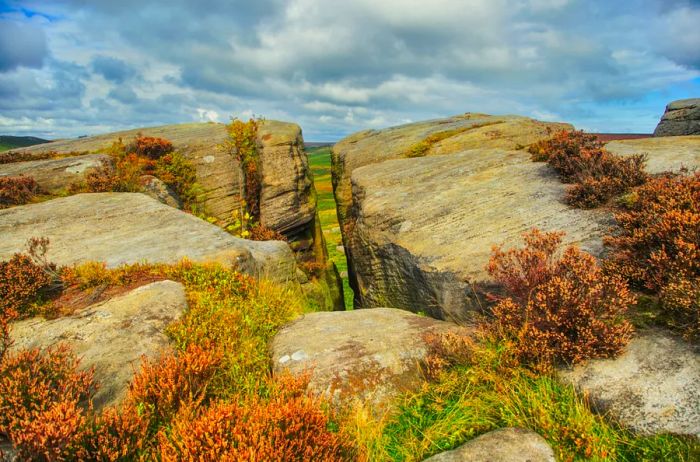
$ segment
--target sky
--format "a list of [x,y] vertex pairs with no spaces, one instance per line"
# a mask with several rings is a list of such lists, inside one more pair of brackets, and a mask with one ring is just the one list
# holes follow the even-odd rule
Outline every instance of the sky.
[[229,121],[231,117],[246,118],[254,115],[301,124],[306,141],[335,141],[353,132],[470,112],[523,115],[545,120],[569,122],[586,131],[646,133],[652,132],[669,101],[700,96],[700,0],[171,0],[160,2],[144,0],[58,0],[24,1],[0,0],[0,134],[41,136],[49,138],[74,137],[131,128],[195,121]]

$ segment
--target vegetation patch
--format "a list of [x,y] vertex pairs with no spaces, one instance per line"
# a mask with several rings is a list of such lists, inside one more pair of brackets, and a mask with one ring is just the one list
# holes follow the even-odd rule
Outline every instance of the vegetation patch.
[[12,176],[10,177],[0,177],[0,209],[26,204],[32,201],[35,196],[41,192],[36,182],[32,177],[26,176]]
[[603,144],[593,135],[586,134],[581,131],[560,131],[551,139],[537,142],[529,147],[532,159],[539,162],[545,161],[558,173],[563,182],[572,184],[567,190],[565,201],[573,206],[581,208],[593,208],[605,204],[611,199],[624,193],[633,187],[642,185],[648,177],[644,170],[646,158],[643,154],[624,157],[613,155],[603,148]]

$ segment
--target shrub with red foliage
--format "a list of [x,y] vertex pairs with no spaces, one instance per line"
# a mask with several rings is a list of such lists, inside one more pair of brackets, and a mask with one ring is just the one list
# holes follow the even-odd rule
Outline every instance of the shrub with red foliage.
[[322,401],[309,395],[305,390],[308,378],[296,379],[284,376],[273,389],[269,398],[252,397],[232,402],[218,402],[200,413],[187,408],[174,420],[170,432],[160,431],[159,436],[162,461],[233,461],[246,460],[273,461],[341,461],[354,459],[354,449],[345,435],[328,430],[331,423],[328,416],[322,409]]
[[0,177],[0,209],[28,203],[35,195],[39,193],[39,188],[36,182],[32,177],[24,176],[14,176],[10,177]]
[[634,191],[615,216],[619,229],[616,235],[606,237],[605,242],[612,249],[607,265],[610,272],[619,273],[630,279],[637,288],[661,294],[662,307],[675,317],[670,321],[691,337],[699,335],[700,303],[698,299],[698,281],[700,277],[700,172],[690,175],[668,175],[650,180],[647,184]]
[[16,254],[8,261],[0,261],[0,317],[6,312],[11,312],[21,316],[27,314],[30,304],[49,291],[53,282],[52,276],[41,266],[34,262],[30,256],[22,254]]
[[42,420],[42,416],[46,417],[53,416],[57,418],[63,413],[76,416],[79,411],[70,411],[71,403],[76,404],[82,401],[88,401],[94,392],[93,371],[78,371],[79,362],[66,345],[59,345],[42,351],[38,349],[26,350],[15,353],[7,353],[0,364],[0,404],[0,432],[14,442],[32,440],[25,432],[35,436],[42,431],[40,426],[29,427],[28,422],[35,422],[39,425],[44,422],[46,435],[54,435],[58,443],[65,439],[58,436],[62,430],[53,428],[52,425],[61,425],[58,421]]
[[134,140],[133,145],[128,147],[127,152],[136,154],[138,156],[145,157],[154,160],[156,160],[167,154],[171,153],[174,149],[172,143],[166,139],[155,137],[144,136],[140,135]]
[[629,305],[635,303],[635,298],[630,292],[622,278],[604,274],[592,256],[574,247],[567,247],[560,257],[555,256],[562,239],[562,233],[541,233],[536,229],[524,235],[526,244],[524,248],[504,251],[499,247],[494,248],[487,270],[506,290],[510,297],[501,299],[493,310],[497,326],[502,332],[516,340],[518,354],[525,360],[545,367],[554,362],[574,363],[588,358],[609,357],[619,352],[630,339],[632,329],[630,323],[623,318]]
[[261,241],[278,240],[287,242],[287,237],[280,233],[272,229],[262,225],[259,223],[250,228],[250,234],[249,239],[257,241]]
[[580,208],[592,208],[603,204],[613,197],[645,182],[648,177],[644,170],[646,158],[643,154],[623,157],[612,154],[603,148],[603,144],[593,135],[586,134],[581,131],[560,131],[553,138],[536,143],[529,148],[533,161],[547,161],[565,183],[574,183],[568,189],[565,199],[567,203]]

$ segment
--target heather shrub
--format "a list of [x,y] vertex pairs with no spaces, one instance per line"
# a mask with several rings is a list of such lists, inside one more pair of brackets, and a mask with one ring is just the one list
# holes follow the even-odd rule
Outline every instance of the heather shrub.
[[586,134],[581,131],[560,131],[550,140],[542,140],[530,146],[529,150],[533,161],[546,161],[559,175],[563,182],[573,184],[567,190],[565,201],[571,205],[581,208],[592,208],[604,204],[612,198],[625,192],[631,188],[643,184],[647,179],[644,167],[646,158],[643,154],[623,157],[611,154],[603,148],[603,144],[593,135]]
[[31,314],[31,305],[49,292],[53,284],[53,278],[43,267],[34,262],[30,256],[23,254],[16,254],[8,261],[0,261],[0,317],[9,312],[22,316]]
[[162,138],[139,135],[134,141],[132,145],[128,146],[127,152],[133,153],[140,157],[145,157],[154,160],[156,160],[172,152],[174,148],[170,141]]
[[174,421],[170,431],[163,431],[159,434],[160,452],[163,461],[236,461],[240,460],[319,461],[332,461],[353,460],[354,450],[347,437],[340,433],[329,430],[331,422],[327,413],[322,410],[322,401],[309,395],[305,390],[307,381],[285,377],[272,386],[270,394],[267,398],[248,397],[228,402],[218,402],[198,413],[189,409],[179,415]]
[[39,193],[39,188],[36,182],[32,177],[20,176],[4,177],[0,176],[0,209],[23,204],[30,202],[35,195]]
[[[48,435],[53,434],[59,448],[65,441],[65,435],[60,427],[60,421],[55,421],[62,415],[69,415],[76,419],[83,412],[74,407],[78,403],[89,400],[94,392],[93,375],[92,371],[78,371],[79,361],[64,344],[41,351],[37,349],[19,351],[18,353],[8,352],[0,363],[0,387],[3,391],[0,395],[0,433],[14,442],[26,441],[30,445],[35,438],[30,436],[45,429]],[[42,416],[47,417],[52,416],[52,420],[42,420]],[[35,426],[27,426],[31,422],[35,422]],[[47,446],[46,450],[54,450]]]
[[499,246],[494,249],[488,268],[490,274],[505,287],[509,297],[501,298],[493,310],[497,328],[516,342],[516,350],[521,358],[539,367],[546,368],[554,362],[574,363],[590,358],[615,356],[626,344],[631,337],[631,325],[624,318],[627,307],[636,301],[622,278],[604,273],[592,256],[574,247],[567,247],[558,258],[556,252],[561,243],[561,233],[544,233],[534,230],[525,234],[525,248],[503,251]]
[[682,333],[687,339],[696,341],[700,340],[700,278],[688,279],[680,277],[673,279],[662,288],[660,295],[661,306],[667,313],[667,323],[676,330]]
[[250,228],[250,240],[261,241],[278,240],[287,242],[287,237],[281,233],[277,231],[267,227],[260,224],[256,224]]

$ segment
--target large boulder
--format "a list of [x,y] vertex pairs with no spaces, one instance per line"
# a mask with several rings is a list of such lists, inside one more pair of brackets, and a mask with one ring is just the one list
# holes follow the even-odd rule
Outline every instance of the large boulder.
[[573,368],[560,370],[558,375],[565,381],[572,384],[581,392],[589,397],[596,410],[610,415],[626,427],[643,434],[671,433],[681,435],[692,435],[700,438],[700,355],[697,348],[662,331],[648,331],[640,334],[630,342],[623,354],[616,358],[593,360]]
[[64,158],[39,160],[0,164],[0,177],[7,176],[29,176],[33,178],[42,191],[51,194],[57,194],[66,193],[71,184],[82,181],[90,171],[103,166],[111,166],[112,162],[109,156],[102,154],[89,154]]
[[424,462],[555,462],[556,458],[552,449],[544,438],[531,430],[516,428],[504,428],[484,434],[468,442],[456,449],[438,454],[425,460]]
[[68,344],[79,359],[82,369],[94,368],[95,378],[100,385],[93,401],[97,408],[118,403],[125,395],[134,372],[139,367],[142,357],[154,357],[168,346],[168,339],[164,332],[166,326],[180,317],[187,308],[185,292],[181,284],[167,280],[146,285],[104,302],[90,306],[70,316],[49,320],[34,318],[17,322],[12,327],[13,349],[44,348],[60,343]]
[[271,349],[274,373],[279,374],[288,371],[295,375],[311,372],[309,387],[313,393],[331,398],[335,403],[346,403],[353,399],[369,400],[378,409],[384,409],[392,397],[401,392],[415,390],[424,382],[421,365],[429,353],[429,336],[447,332],[469,335],[470,331],[452,324],[390,308],[379,308],[371,310],[359,310],[339,312],[323,312],[307,314],[281,329],[272,342]]
[[660,137],[612,141],[606,145],[606,149],[615,154],[625,156],[645,152],[648,156],[646,169],[649,173],[656,174],[668,171],[678,172],[681,168],[695,168],[700,166],[700,136],[676,136],[672,137]]
[[[497,244],[520,245],[522,233],[536,227],[544,231],[565,231],[565,244],[576,244],[598,257],[603,253],[602,237],[612,224],[612,215],[607,209],[583,210],[570,207],[563,202],[566,187],[547,164],[531,162],[530,154],[521,146],[549,136],[557,129],[570,126],[542,123],[527,118],[510,116],[502,118],[474,114],[354,134],[333,147],[333,172],[351,285],[354,289],[356,306],[363,307],[389,306],[406,309],[419,307],[434,317],[464,323],[483,305],[483,296],[494,289],[486,269],[492,246]],[[681,163],[691,168],[700,166],[696,141],[682,137],[667,142],[660,138],[609,143],[610,148],[620,151],[619,146],[633,147],[629,153],[638,152],[639,147],[646,143],[651,172],[672,169]],[[424,157],[410,157],[421,142],[429,145]],[[440,133],[451,135],[442,140]]]
[[217,261],[252,275],[283,281],[294,280],[296,267],[293,254],[286,243],[278,241],[255,242],[237,238],[217,227],[191,215],[163,204],[141,193],[97,193],[76,195],[46,202],[0,210],[0,260],[7,259],[24,248],[29,237],[48,237],[51,242],[47,259],[59,265],[70,265],[86,261],[103,261],[110,267],[146,261],[153,263],[174,263],[186,257],[195,262]]
[[674,101],[667,105],[664,113],[654,132],[654,136],[675,136],[700,134],[700,98],[693,98]]

